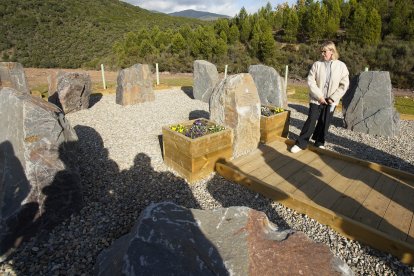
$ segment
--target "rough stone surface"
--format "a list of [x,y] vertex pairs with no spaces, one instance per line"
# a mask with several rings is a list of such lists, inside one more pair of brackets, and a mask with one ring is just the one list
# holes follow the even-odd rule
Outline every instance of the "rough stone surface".
[[343,111],[345,124],[345,128],[355,131],[372,135],[378,135],[392,137],[398,135],[399,127],[399,114],[394,107],[394,99],[389,72],[370,71],[362,73],[353,79],[350,87],[343,99]]
[[237,74],[226,78],[215,87],[210,98],[210,119],[221,125],[232,128],[234,133],[233,156],[236,157],[247,153],[257,148],[260,138],[260,101],[255,84],[250,74]]
[[0,207],[0,259],[6,256],[15,247],[41,229],[49,229],[81,207],[80,179],[77,164],[77,136],[60,110],[54,105],[43,100],[10,88],[3,88],[0,93]]
[[155,98],[152,86],[152,79],[150,70],[148,64],[136,64],[132,66],[132,67],[120,70],[117,80],[116,97],[116,103],[122,105],[131,105],[155,100]]
[[285,91],[285,87],[284,80],[274,68],[269,66],[261,65],[251,65],[249,68],[249,72],[252,76],[257,88],[261,103],[261,104],[266,105],[273,105],[273,106],[286,108],[288,107],[287,96]]
[[194,98],[202,101],[208,103],[212,92],[215,86],[219,81],[219,77],[217,69],[215,65],[207,61],[203,60],[195,60],[194,63],[194,70],[193,75],[194,73],[193,94]]
[[49,102],[53,103],[63,110],[66,114],[89,108],[89,101],[91,93],[91,79],[89,74],[80,72],[66,72],[60,71],[53,74],[49,75],[48,79],[49,87]]
[[13,88],[20,92],[30,94],[30,90],[27,81],[22,64],[15,62],[0,62],[0,89],[6,87]]
[[185,208],[170,202],[162,202],[156,204],[152,204],[145,209],[130,233],[115,241],[111,247],[105,250],[98,256],[95,268],[96,275],[275,275],[275,271],[282,275],[352,275],[350,268],[342,261],[331,254],[327,246],[313,242],[302,233],[289,230],[280,231],[277,226],[270,222],[265,214],[246,207],[238,207],[222,208],[209,211]]

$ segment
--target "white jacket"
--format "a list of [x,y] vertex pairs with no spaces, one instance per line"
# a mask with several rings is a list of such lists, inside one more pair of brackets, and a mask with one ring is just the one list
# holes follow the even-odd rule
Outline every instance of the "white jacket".
[[[331,66],[331,76],[329,84],[328,92],[328,96],[334,101],[334,105],[338,105],[339,101],[343,96],[347,90],[349,86],[349,72],[345,64],[341,61],[337,60],[333,60]],[[309,72],[307,79],[307,83],[310,89],[309,94],[311,104],[312,103],[319,104],[318,100],[324,96],[322,90],[326,80],[326,72],[325,65],[323,61],[316,61],[312,66]]]

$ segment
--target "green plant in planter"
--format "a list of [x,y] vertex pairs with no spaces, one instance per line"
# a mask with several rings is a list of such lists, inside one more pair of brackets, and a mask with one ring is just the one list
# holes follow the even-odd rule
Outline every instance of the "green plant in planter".
[[286,110],[280,107],[275,107],[261,106],[261,115],[266,116],[268,117],[285,111]]

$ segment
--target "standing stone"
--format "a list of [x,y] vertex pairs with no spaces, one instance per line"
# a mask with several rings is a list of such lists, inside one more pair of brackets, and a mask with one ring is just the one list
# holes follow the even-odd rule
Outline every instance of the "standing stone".
[[157,204],[152,204],[143,211],[133,229],[126,235],[115,241],[110,248],[99,253],[95,266],[95,275],[132,275],[275,275],[354,275],[347,264],[332,255],[329,249],[326,245],[313,242],[303,233],[290,230],[279,231],[278,226],[270,222],[264,213],[245,207],[235,207],[206,210],[187,209],[169,202],[162,202]]
[[202,101],[208,103],[212,92],[215,86],[219,82],[219,78],[217,69],[215,65],[207,61],[203,60],[195,60],[194,63],[194,75],[193,94],[194,98]]
[[91,79],[88,73],[70,72],[65,72],[61,71],[57,73],[55,72],[48,76],[49,90],[49,96],[48,101],[56,105],[63,110],[65,114],[78,111],[89,107],[89,103],[91,92]]
[[350,87],[348,91],[343,98],[343,111],[345,124],[346,128],[355,131],[373,135],[390,136],[390,137],[398,135],[399,131],[399,114],[394,107],[394,99],[389,72],[383,71],[368,71],[363,72],[352,80]]
[[237,74],[226,78],[215,87],[210,98],[210,119],[220,125],[232,128],[234,133],[233,152],[233,157],[241,156],[257,148],[260,138],[260,101],[255,84],[250,74]]
[[152,87],[152,82],[151,73],[148,64],[136,64],[131,67],[124,69],[119,72],[117,80],[116,99],[116,103],[122,105],[131,105],[155,100],[155,96]]
[[19,63],[15,62],[0,62],[0,89],[6,87],[13,88],[23,93],[30,94],[30,90],[27,81],[23,66]]
[[277,107],[288,108],[287,96],[285,92],[285,85],[284,80],[274,68],[269,66],[261,65],[251,65],[249,68],[249,72],[252,76],[256,85],[260,99],[262,105],[272,105]]
[[61,221],[69,217],[74,212],[80,209],[82,201],[77,161],[77,136],[62,112],[56,106],[41,99],[9,88],[5,88],[0,91],[0,261],[4,259],[16,246],[40,230],[51,228]]

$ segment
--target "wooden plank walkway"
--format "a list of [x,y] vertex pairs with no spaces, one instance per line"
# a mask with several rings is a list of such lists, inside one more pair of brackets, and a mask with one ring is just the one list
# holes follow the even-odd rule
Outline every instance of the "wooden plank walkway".
[[280,140],[261,146],[256,150],[249,154],[228,162],[222,161],[216,164],[216,170],[224,177],[232,181],[240,183],[301,213],[306,214],[324,224],[328,225],[343,235],[351,239],[358,240],[380,250],[388,252],[399,258],[403,262],[407,264],[414,264],[414,175],[377,164],[346,156],[340,155],[334,152],[313,147],[295,154],[289,153],[288,149],[294,142],[280,137]]

